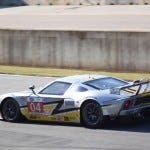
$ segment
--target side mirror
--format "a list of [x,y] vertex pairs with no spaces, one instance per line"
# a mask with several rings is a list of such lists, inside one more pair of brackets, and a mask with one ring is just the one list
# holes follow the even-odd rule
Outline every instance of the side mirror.
[[36,94],[34,90],[35,89],[35,85],[31,86],[28,88],[35,94]]

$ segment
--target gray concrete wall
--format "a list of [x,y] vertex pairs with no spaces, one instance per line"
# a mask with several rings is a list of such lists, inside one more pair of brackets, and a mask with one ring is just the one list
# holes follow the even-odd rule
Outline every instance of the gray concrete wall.
[[150,4],[150,0],[0,0],[0,5],[7,6],[7,5],[12,6],[29,5],[131,5],[129,4],[133,5],[133,4],[137,5],[137,4],[141,5],[146,4],[144,5]]
[[112,70],[135,71],[143,71],[150,72],[150,63],[149,59],[150,55],[150,33],[146,33],[108,32],[86,32],[52,31],[22,31],[0,30],[0,64],[5,64],[18,65],[25,66],[23,65],[34,66],[47,66],[65,68],[63,67],[76,68],[82,68]]

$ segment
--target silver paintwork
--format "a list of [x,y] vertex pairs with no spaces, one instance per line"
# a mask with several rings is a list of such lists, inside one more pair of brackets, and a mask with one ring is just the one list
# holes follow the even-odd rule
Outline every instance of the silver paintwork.
[[[44,88],[53,83],[57,81],[66,82],[73,84],[69,87],[69,88],[65,93],[64,95],[47,95],[39,94],[40,90],[36,92],[36,95],[31,92],[25,92],[13,93],[5,94],[0,96],[0,103],[2,103],[6,98],[10,97],[14,99],[19,103],[20,107],[25,106],[29,96],[35,98],[36,96],[36,100],[42,101],[45,98],[54,98],[59,99],[63,98],[64,99],[64,103],[62,107],[60,108],[61,110],[69,108],[81,108],[82,104],[86,101],[88,100],[92,100],[97,102],[100,104],[104,116],[108,116],[113,119],[119,116],[131,115],[134,114],[139,113],[142,109],[146,108],[150,108],[150,103],[143,106],[133,107],[132,107],[127,110],[123,110],[122,108],[125,101],[128,100],[134,101],[137,97],[141,95],[145,89],[146,87],[148,95],[150,96],[150,81],[144,82],[146,81],[142,81],[138,84],[134,84],[134,82],[128,82],[128,83],[125,87],[121,87],[115,88],[120,92],[115,94],[116,90],[109,89],[103,90],[98,90],[82,83],[84,82],[95,79],[101,78],[105,78],[108,76],[99,75],[95,75],[91,74],[93,75],[79,75],[61,78],[56,80],[51,83],[47,84]],[[140,85],[143,84],[142,88],[141,89],[138,94],[132,93],[125,91],[121,90],[124,88],[128,88],[128,86],[134,87],[134,90],[138,90],[139,85]],[[82,87],[86,89],[88,90],[83,91],[78,87]],[[114,93],[111,92],[114,91]]]

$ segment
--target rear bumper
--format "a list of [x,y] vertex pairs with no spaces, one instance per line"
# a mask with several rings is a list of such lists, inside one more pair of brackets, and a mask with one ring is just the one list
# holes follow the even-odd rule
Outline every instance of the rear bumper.
[[121,110],[119,114],[119,116],[132,116],[140,114],[147,113],[147,114],[150,113],[150,105],[146,106],[143,106],[135,108],[127,109],[129,110]]

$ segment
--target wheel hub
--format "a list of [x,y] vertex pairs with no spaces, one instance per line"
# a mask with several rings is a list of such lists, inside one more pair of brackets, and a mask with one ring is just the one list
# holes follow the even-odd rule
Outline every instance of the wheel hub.
[[85,110],[85,118],[87,118],[87,120],[88,124],[89,124],[93,125],[98,123],[100,120],[100,114],[99,105],[95,103],[90,103],[86,105]]

